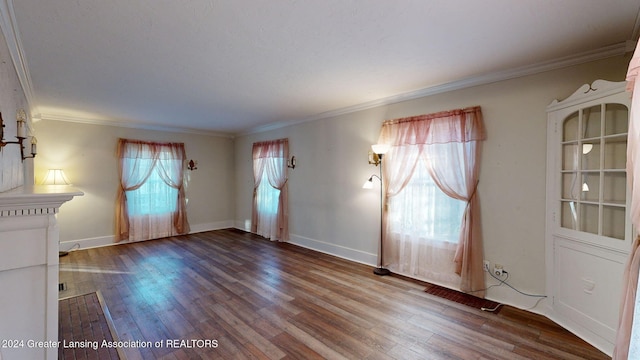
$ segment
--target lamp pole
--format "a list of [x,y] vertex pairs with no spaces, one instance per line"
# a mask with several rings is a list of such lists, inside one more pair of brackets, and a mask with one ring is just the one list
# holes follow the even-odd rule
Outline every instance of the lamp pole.
[[375,268],[373,272],[374,274],[382,276],[389,275],[390,271],[384,267],[383,260],[384,247],[383,242],[383,213],[384,209],[383,192],[383,186],[382,173],[383,159],[384,153],[378,154],[380,165],[379,173],[380,185],[380,231],[379,252],[378,267]]

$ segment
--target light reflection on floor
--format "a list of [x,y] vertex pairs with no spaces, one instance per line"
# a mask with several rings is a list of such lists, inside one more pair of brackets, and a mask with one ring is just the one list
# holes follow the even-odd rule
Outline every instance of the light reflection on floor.
[[132,274],[132,272],[128,272],[116,270],[104,269],[98,267],[92,266],[75,265],[67,264],[59,264],[59,271],[64,272],[81,272],[96,273],[119,274]]

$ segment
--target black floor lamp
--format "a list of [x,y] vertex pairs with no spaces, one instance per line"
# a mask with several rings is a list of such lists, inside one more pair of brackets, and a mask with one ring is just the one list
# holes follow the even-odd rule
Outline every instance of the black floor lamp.
[[379,249],[378,266],[373,270],[374,274],[382,276],[390,274],[390,271],[384,267],[383,261],[384,257],[383,232],[383,212],[384,208],[383,200],[384,200],[382,175],[383,157],[385,153],[389,150],[389,145],[383,144],[377,144],[372,146],[373,153],[369,161],[370,164],[375,164],[376,166],[380,165],[379,171],[379,175],[372,175],[368,180],[363,187],[368,188],[372,188],[373,177],[377,177],[380,181],[380,232]]

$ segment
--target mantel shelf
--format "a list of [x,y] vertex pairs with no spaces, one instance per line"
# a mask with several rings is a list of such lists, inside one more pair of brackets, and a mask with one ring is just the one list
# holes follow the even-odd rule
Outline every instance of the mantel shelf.
[[17,188],[6,192],[0,193],[0,217],[7,216],[27,216],[53,213],[57,213],[59,207],[64,203],[72,199],[76,196],[83,196],[83,192],[70,186],[50,185],[36,185],[32,186],[26,186]]

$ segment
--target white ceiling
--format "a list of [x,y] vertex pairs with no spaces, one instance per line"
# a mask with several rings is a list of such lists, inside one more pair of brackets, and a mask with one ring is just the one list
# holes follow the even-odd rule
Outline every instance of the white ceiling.
[[640,1],[634,0],[320,0],[4,0],[3,31],[9,22],[17,44],[11,56],[22,56],[23,80],[33,113],[49,119],[125,124],[142,127],[179,128],[234,134],[243,133],[310,119],[333,113],[425,94],[431,91],[492,81],[564,64],[624,53],[625,41],[637,39]]

